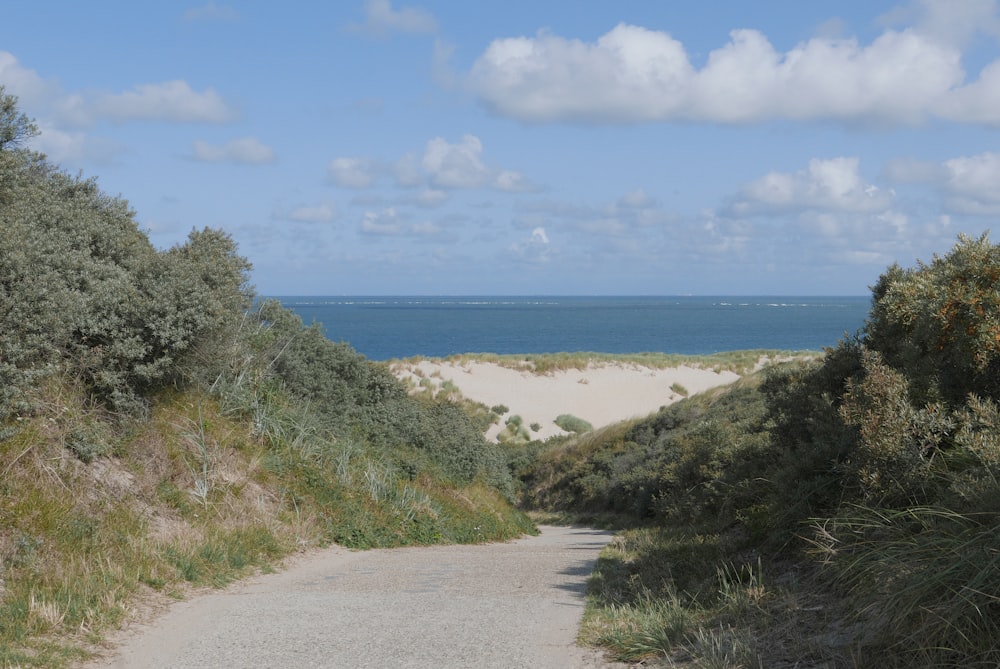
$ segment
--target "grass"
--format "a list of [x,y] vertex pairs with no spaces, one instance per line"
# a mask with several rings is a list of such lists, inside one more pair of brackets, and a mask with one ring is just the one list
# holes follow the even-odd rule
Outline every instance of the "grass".
[[[128,620],[142,600],[151,597],[183,598],[195,588],[219,587],[252,573],[273,571],[287,555],[336,541],[357,548],[437,543],[506,540],[535,530],[532,522],[493,488],[479,483],[456,485],[427,472],[400,472],[381,452],[345,437],[335,442],[322,438],[300,409],[272,389],[228,388],[226,393],[170,392],[156,399],[149,420],[126,422],[93,408],[69,379],[55,377],[39,391],[36,414],[18,422],[15,434],[0,445],[0,667],[66,667],[88,659],[108,632]],[[92,452],[80,446],[84,442],[101,446]]]
[[856,507],[854,513],[815,523],[813,540],[816,556],[828,565],[834,587],[848,595],[854,619],[866,628],[865,652],[885,666],[997,666],[1000,662],[1000,557],[996,544],[999,523],[995,513],[961,514],[939,507],[918,507],[901,510],[884,510]]
[[589,432],[593,430],[593,425],[582,419],[570,414],[561,414],[554,419],[555,424],[566,432],[579,434]]
[[661,663],[666,666],[726,669],[789,666],[826,666],[808,663],[822,656],[805,641],[816,626],[804,618],[793,618],[789,612],[798,610],[802,592],[793,592],[788,585],[768,576],[761,560],[735,563],[725,559],[726,552],[718,537],[661,528],[647,527],[624,530],[603,550],[590,582],[581,641],[605,648],[613,659],[630,662]]
[[[564,370],[582,370],[594,365],[627,364],[658,369],[688,366],[718,371],[729,371],[742,375],[752,372],[763,362],[783,361],[793,359],[819,359],[823,353],[814,351],[791,351],[760,349],[723,352],[707,355],[688,355],[661,353],[612,354],[593,352],[554,353],[523,355],[504,355],[488,353],[468,353],[446,357],[445,361],[457,364],[469,362],[485,362],[520,370],[530,370],[537,374],[547,374]],[[407,359],[390,361],[389,365],[401,362],[415,364],[427,358],[418,356]]]

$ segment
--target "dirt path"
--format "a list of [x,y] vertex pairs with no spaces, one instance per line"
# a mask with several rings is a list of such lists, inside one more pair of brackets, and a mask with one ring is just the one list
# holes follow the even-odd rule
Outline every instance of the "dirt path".
[[333,547],[281,573],[254,578],[236,587],[176,604],[147,628],[131,632],[116,657],[89,666],[138,668],[267,667],[555,668],[604,667],[599,654],[576,647],[574,642],[583,610],[586,580],[611,533],[584,528],[543,527],[541,535],[502,544],[427,547],[353,552]]

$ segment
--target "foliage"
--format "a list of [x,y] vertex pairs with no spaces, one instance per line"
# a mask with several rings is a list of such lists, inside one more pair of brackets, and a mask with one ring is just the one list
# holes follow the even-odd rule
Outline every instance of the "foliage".
[[70,176],[22,146],[36,128],[0,90],[0,386],[0,665],[58,667],[81,662],[107,631],[125,622],[140,597],[185,595],[189,586],[222,585],[255,570],[268,570],[290,552],[335,541],[354,547],[506,540],[534,530],[531,520],[510,505],[513,489],[505,455],[482,437],[482,416],[473,419],[462,404],[410,396],[385,366],[370,362],[344,342],[335,343],[275,302],[258,302],[248,282],[250,266],[227,233],[209,229],[192,231],[184,243],[163,251],[153,248],[125,200],[104,194],[93,179]]
[[555,418],[554,423],[566,432],[577,433],[583,433],[593,430],[593,426],[588,422],[575,416],[568,414],[561,414]]
[[906,270],[894,265],[879,279],[873,290],[873,305],[867,330],[866,345],[880,353],[888,365],[907,372],[915,403],[942,401],[951,406],[962,404],[970,393],[996,400],[1000,394],[1000,249],[983,236],[975,239],[962,236],[949,254]]
[[[643,596],[623,601],[607,597],[604,585],[592,594],[591,611],[608,635],[594,634],[623,658],[632,652],[669,655],[681,647],[707,665],[753,650],[744,660],[776,665],[788,659],[773,651],[787,647],[795,659],[837,666],[860,656],[890,666],[993,666],[998,662],[995,540],[1000,506],[1000,248],[983,238],[961,237],[950,253],[909,269],[891,266],[872,289],[872,308],[866,327],[829,349],[822,358],[779,365],[712,394],[688,398],[647,419],[554,444],[539,452],[533,467],[519,467],[526,502],[544,509],[616,515],[620,523],[651,526],[671,537],[699,536],[718,551],[688,564],[663,554],[658,541],[637,544],[615,578]],[[776,571],[794,586],[781,595],[790,605],[767,604],[754,621],[739,621],[753,632],[734,641],[734,612],[745,604],[718,607],[705,600],[707,567],[715,568],[722,582],[745,581],[756,555],[765,573]],[[673,609],[684,601],[691,626],[680,642],[660,643],[642,617]],[[652,628],[666,630],[672,624],[661,616]],[[770,638],[773,649],[749,642]],[[804,610],[801,601],[821,602]]]
[[210,230],[192,232],[186,243],[166,252],[157,252],[140,230],[126,201],[103,194],[94,180],[68,176],[29,151],[5,152],[0,168],[0,225],[5,231],[0,243],[0,299],[6,307],[0,315],[0,374],[7,382],[0,415],[23,409],[24,389],[56,365],[71,368],[84,379],[94,396],[118,412],[143,412],[148,394],[167,385],[187,381],[192,375],[216,368],[212,351],[241,318],[248,303],[247,274],[250,264],[236,254],[234,242],[224,233]]
[[16,97],[6,93],[4,85],[0,85],[0,152],[16,150],[25,142],[39,133],[37,126],[29,117],[18,111]]
[[928,666],[996,666],[1000,659],[1000,624],[1000,602],[995,594],[1000,591],[1000,557],[995,548],[998,524],[995,514],[962,514],[940,507],[912,507],[898,512],[861,508],[815,525],[813,540],[817,557],[826,563],[833,586],[849,595],[854,619],[862,621],[867,631],[862,650],[871,661],[893,667]]

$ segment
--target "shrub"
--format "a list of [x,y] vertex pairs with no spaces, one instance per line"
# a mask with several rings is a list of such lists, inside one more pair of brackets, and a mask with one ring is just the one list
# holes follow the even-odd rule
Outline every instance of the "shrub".
[[593,426],[588,422],[575,416],[568,414],[563,414],[556,417],[554,421],[557,426],[567,432],[578,433],[588,432],[593,430]]

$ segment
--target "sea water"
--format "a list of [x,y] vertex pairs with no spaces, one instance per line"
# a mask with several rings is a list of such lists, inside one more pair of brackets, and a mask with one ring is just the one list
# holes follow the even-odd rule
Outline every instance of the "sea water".
[[565,352],[705,354],[746,349],[821,350],[863,327],[870,305],[870,297],[467,297],[278,297],[278,301],[298,314],[306,324],[319,323],[330,340],[346,342],[372,360],[387,360],[414,356],[441,357],[464,353],[528,354]]

